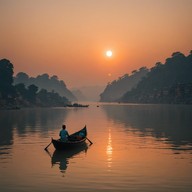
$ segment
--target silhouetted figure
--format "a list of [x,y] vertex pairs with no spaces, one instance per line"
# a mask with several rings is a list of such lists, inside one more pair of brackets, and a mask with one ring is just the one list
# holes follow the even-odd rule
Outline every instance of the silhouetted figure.
[[69,135],[67,130],[66,129],[66,125],[62,125],[62,129],[59,134],[60,138],[60,140],[64,141],[68,141],[68,137]]

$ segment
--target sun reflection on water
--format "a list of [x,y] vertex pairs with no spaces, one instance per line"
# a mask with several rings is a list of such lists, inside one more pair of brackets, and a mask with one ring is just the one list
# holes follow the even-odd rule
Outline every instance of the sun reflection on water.
[[113,154],[112,142],[111,131],[109,128],[108,140],[106,152],[107,156],[107,167],[110,168],[111,168],[112,164],[112,152]]

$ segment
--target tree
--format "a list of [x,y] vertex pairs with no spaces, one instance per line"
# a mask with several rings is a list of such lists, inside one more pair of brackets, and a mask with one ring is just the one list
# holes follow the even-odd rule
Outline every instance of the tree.
[[26,73],[22,72],[19,72],[16,76],[14,80],[15,85],[16,84],[21,83],[27,84],[28,79],[29,81],[29,77]]
[[33,85],[29,85],[28,88],[27,94],[27,98],[30,102],[35,103],[36,99],[37,91],[38,91],[38,87],[37,86],[32,84]]
[[27,90],[25,86],[25,84],[21,83],[15,85],[15,89],[17,93],[17,95],[23,97],[21,98],[25,99],[27,95]]
[[2,99],[7,100],[9,99],[7,98],[12,98],[14,94],[14,88],[12,84],[13,84],[13,65],[10,61],[6,59],[2,59],[1,61],[0,59],[0,95]]
[[136,73],[137,71],[138,70],[134,70],[130,73],[132,73],[132,75]]
[[41,89],[38,93],[37,95],[39,100],[40,100],[41,103],[48,103],[49,102],[48,91],[45,89]]
[[58,77],[56,75],[52,75],[54,76],[50,77],[50,80],[57,81],[58,81]]
[[180,52],[179,52],[174,52],[172,55],[172,57],[181,57],[182,58],[186,56],[182,53]]

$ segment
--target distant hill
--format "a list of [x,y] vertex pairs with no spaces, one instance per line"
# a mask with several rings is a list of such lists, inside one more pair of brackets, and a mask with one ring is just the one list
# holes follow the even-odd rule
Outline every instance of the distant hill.
[[96,102],[100,100],[100,94],[104,89],[106,87],[102,86],[97,85],[93,86],[88,86],[80,87],[73,90],[78,90],[78,92],[73,92],[75,96],[76,96],[79,101],[96,101]]
[[180,52],[176,52],[172,54],[171,58],[167,58],[164,64],[158,62],[154,67],[150,69],[150,71],[144,79],[138,83],[137,87],[131,90],[124,94],[124,95],[119,101],[123,102],[146,103],[177,103],[192,104],[192,50],[188,56],[186,56]]
[[118,79],[119,80],[114,80],[113,82],[109,83],[103,92],[103,93],[100,94],[100,101],[103,102],[111,102],[116,101],[122,97],[126,92],[131,90],[132,88],[136,87],[139,81],[141,81],[142,78],[145,77],[148,72],[148,69],[145,67],[143,67],[138,70],[139,71],[135,70],[131,72],[133,73],[130,75],[126,74]]
[[22,72],[19,72],[14,78],[14,83],[15,85],[21,83],[26,84],[24,85],[28,86],[32,84],[33,84],[37,86],[41,89],[45,89],[49,91],[53,91],[58,93],[59,95],[64,96],[70,100],[71,101],[76,101],[77,99],[70,90],[69,90],[64,82],[64,81],[58,79],[58,78],[56,75],[49,77],[49,75],[47,74],[38,75],[37,77],[29,77],[26,73]]
[[88,100],[84,94],[83,94],[81,90],[77,89],[73,89],[72,91],[73,95],[77,98],[78,101],[87,101]]

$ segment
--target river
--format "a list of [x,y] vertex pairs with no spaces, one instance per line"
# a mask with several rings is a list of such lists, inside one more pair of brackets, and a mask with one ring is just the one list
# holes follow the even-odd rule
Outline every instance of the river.
[[[44,192],[60,191],[75,192],[84,192],[88,191],[97,192],[111,191],[144,192],[192,192],[192,106],[182,105],[154,105],[103,103],[90,103],[89,108],[41,108],[13,110],[0,110],[0,191],[5,192],[25,192],[29,191]],[[93,143],[91,146],[87,139],[87,146],[77,151],[58,153],[51,144],[47,152],[43,149],[51,142],[51,137],[57,138],[62,125],[66,123],[68,132],[72,133],[87,125],[88,137]]]

